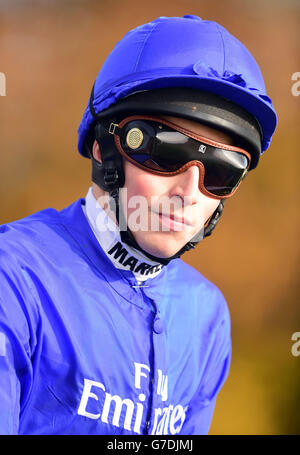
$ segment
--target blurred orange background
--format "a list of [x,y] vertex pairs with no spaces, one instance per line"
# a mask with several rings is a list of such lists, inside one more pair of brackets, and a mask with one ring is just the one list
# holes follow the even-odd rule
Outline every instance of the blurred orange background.
[[197,15],[204,19],[217,21],[245,44],[260,66],[270,96],[278,115],[278,126],[269,150],[265,152],[256,171],[250,174],[234,198],[226,203],[222,218],[213,235],[182,257],[219,287],[225,296],[231,313],[233,352],[230,375],[218,398],[210,434],[300,434],[300,358],[292,355],[292,333],[300,331],[299,286],[299,240],[298,188],[300,97],[292,95],[292,75],[300,70],[300,1],[258,0],[228,1],[214,0],[153,0],[146,2],[132,0],[98,1],[85,0],[0,1],[0,71],[6,75],[6,96],[0,96],[0,224],[15,220],[47,207],[62,209],[78,198],[85,196],[90,184],[90,161],[81,157],[77,151],[77,130],[95,78],[107,55],[128,30],[161,16]]

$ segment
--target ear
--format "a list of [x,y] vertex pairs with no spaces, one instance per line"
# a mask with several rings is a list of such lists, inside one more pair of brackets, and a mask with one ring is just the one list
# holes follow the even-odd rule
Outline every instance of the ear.
[[99,146],[97,141],[95,140],[93,145],[92,152],[94,159],[99,162],[102,163],[101,156],[101,154]]

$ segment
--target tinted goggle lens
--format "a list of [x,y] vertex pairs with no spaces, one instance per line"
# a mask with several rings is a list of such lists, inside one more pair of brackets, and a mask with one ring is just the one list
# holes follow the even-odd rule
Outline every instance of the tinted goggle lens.
[[204,189],[212,195],[219,197],[228,197],[233,193],[248,170],[250,163],[250,157],[248,153],[236,147],[226,145],[222,149],[222,145],[202,137],[198,140],[172,128],[161,121],[149,121],[144,120],[131,120],[123,126],[120,138],[116,143],[120,152],[132,162],[149,171],[157,174],[172,175],[180,172],[181,168],[190,162],[202,163],[204,170],[204,175],[199,183],[200,189]]

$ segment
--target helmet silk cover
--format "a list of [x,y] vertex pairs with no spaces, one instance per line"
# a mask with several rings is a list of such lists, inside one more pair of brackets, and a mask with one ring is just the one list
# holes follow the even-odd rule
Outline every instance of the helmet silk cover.
[[[262,152],[268,148],[277,123],[276,115],[271,99],[267,96],[263,77],[257,64],[253,57],[243,44],[223,27],[214,21],[203,20],[197,16],[187,15],[183,17],[160,17],[130,31],[116,45],[105,61],[95,81],[93,103],[94,112],[99,113],[131,94],[141,91],[172,87],[187,87],[209,92],[223,97],[242,107],[256,118],[262,132]],[[83,146],[86,135],[94,119],[88,104],[78,130],[78,150],[84,157]]]

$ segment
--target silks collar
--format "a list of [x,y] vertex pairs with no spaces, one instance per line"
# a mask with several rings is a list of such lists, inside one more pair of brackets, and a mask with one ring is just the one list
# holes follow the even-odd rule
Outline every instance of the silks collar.
[[121,239],[119,228],[109,216],[97,201],[92,191],[92,187],[90,187],[85,199],[86,205],[81,206],[93,231],[103,250],[112,262],[116,268],[124,270],[131,270],[139,282],[143,282],[149,278],[153,278],[159,274],[164,266],[158,262],[153,261],[146,257],[143,253],[124,243]]

